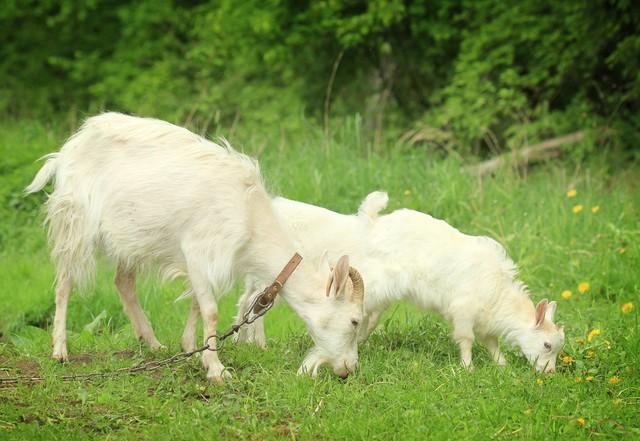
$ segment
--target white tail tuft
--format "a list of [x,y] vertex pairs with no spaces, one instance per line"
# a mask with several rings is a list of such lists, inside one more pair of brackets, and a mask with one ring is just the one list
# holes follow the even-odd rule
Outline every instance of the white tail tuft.
[[358,215],[362,216],[366,216],[372,220],[377,219],[379,213],[387,207],[388,199],[388,193],[381,191],[375,191],[366,196],[360,206],[358,210]]
[[43,189],[47,183],[51,180],[53,176],[56,172],[58,167],[58,157],[59,153],[51,153],[39,159],[41,160],[46,159],[46,162],[38,172],[33,180],[30,185],[25,188],[25,193],[29,194],[37,192]]

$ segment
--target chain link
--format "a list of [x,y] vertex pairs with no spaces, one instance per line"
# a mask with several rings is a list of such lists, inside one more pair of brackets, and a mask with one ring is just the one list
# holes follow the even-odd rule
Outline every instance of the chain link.
[[[143,361],[133,366],[116,369],[112,371],[62,375],[56,378],[63,381],[87,380],[111,378],[123,375],[131,375],[140,373],[153,371],[165,366],[173,364],[186,360],[196,354],[201,353],[207,350],[214,351],[219,351],[223,348],[225,340],[239,331],[242,326],[250,324],[265,314],[273,305],[275,301],[275,296],[267,295],[272,285],[257,295],[250,307],[243,315],[241,321],[231,326],[226,332],[219,336],[217,334],[207,337],[203,346],[192,351],[182,352],[176,354],[170,357],[159,360]],[[0,388],[16,387],[21,384],[30,385],[46,381],[44,377],[23,375],[10,377],[0,378]],[[210,345],[209,342],[212,338],[215,339],[215,346]]]

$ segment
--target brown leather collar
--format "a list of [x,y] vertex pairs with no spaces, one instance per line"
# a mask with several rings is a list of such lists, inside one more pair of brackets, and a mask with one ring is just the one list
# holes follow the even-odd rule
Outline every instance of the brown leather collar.
[[285,284],[288,279],[298,266],[302,260],[302,256],[296,252],[276,278],[274,283],[278,283],[281,287]]
[[302,256],[296,252],[282,270],[271,285],[266,288],[260,295],[258,300],[257,300],[253,309],[254,314],[257,314],[272,303],[276,296],[288,279],[298,266],[302,260]]

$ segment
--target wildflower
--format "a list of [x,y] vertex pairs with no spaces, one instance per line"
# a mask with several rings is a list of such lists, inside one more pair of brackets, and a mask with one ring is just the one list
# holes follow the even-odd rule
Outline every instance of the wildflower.
[[587,359],[588,358],[593,358],[594,354],[594,351],[590,350],[588,350],[585,355]]
[[578,290],[580,293],[584,293],[588,291],[590,287],[590,284],[587,282],[581,282],[578,286]]
[[575,376],[575,382],[578,383],[582,382],[582,378],[581,376],[577,376],[576,378]]
[[627,313],[631,312],[633,310],[634,306],[632,302],[628,302],[628,303],[623,304],[622,308],[622,312],[626,314]]
[[588,333],[587,338],[587,339],[590,343],[592,341],[594,337],[601,334],[601,330],[598,328],[594,328]]
[[408,189],[407,188],[404,192],[404,196],[409,196],[411,195],[411,191]]
[[583,209],[584,208],[583,205],[579,204],[577,204],[572,208],[572,212],[575,214],[580,213]]
[[608,380],[609,384],[614,385],[620,382],[621,381],[619,377],[617,376],[613,376]]
[[591,209],[592,213],[596,213],[600,210],[600,206],[596,205],[597,206],[592,206]]
[[617,252],[620,254],[624,254],[626,250],[624,247],[619,247],[621,248],[618,248]]
[[580,344],[584,344],[584,342],[585,342],[583,338],[578,338],[580,337],[576,338],[575,339],[575,343]]
[[585,376],[585,381],[590,382],[592,382],[594,378],[593,376],[587,376],[586,378]]
[[581,417],[577,418],[576,419],[576,423],[580,426],[584,426],[585,424],[585,419]]
[[573,362],[573,358],[570,356],[564,356],[562,359],[563,363],[566,364],[572,364]]
[[572,296],[572,292],[568,290],[566,290],[562,292],[561,295],[563,299],[567,299],[571,297]]
[[536,380],[536,385],[539,385],[540,386],[544,384],[543,380],[539,378],[537,379]]
[[568,198],[572,198],[576,196],[577,194],[577,190],[575,189],[569,189],[571,190],[567,191],[566,195]]

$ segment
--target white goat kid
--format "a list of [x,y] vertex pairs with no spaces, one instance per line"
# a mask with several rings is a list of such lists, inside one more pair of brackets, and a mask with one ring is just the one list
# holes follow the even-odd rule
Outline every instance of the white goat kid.
[[[263,186],[257,163],[226,145],[220,146],[177,126],[159,120],[133,117],[115,113],[107,113],[88,119],[80,130],[56,153],[52,153],[27,190],[28,194],[40,190],[53,178],[55,188],[47,201],[49,237],[57,267],[56,288],[56,310],[53,328],[53,358],[67,361],[66,328],[67,304],[73,285],[85,286],[95,273],[95,253],[99,248],[118,263],[115,283],[136,335],[154,348],[161,346],[139,305],[135,291],[135,275],[140,269],[153,265],[159,267],[166,278],[187,275],[203,320],[205,338],[215,334],[218,315],[216,296],[222,295],[238,277],[249,277],[257,283],[268,285],[296,250],[272,212],[270,198]],[[336,375],[347,376],[357,365],[357,330],[351,322],[362,318],[362,283],[350,276],[348,260],[345,256],[334,272],[316,267],[309,258],[303,261],[283,289],[282,296],[304,320],[316,345],[305,359],[302,369],[311,371],[324,361],[330,363]],[[219,361],[217,352],[205,351],[203,361],[210,379],[220,381],[230,375]],[[336,289],[332,297],[324,296],[327,279],[335,281]]]
[[[319,207],[282,198],[273,198],[272,207],[279,220],[300,249],[308,256],[320,255],[326,249],[335,254],[348,253],[367,281],[364,319],[360,327],[359,340],[364,341],[376,326],[383,311],[394,301],[405,300],[425,310],[436,310],[453,324],[453,337],[459,346],[462,365],[472,367],[472,344],[476,336],[488,348],[495,362],[504,365],[505,359],[499,350],[498,337],[504,337],[507,343],[517,346],[538,371],[554,372],[557,355],[564,343],[564,330],[553,323],[557,303],[543,300],[534,306],[524,285],[516,279],[516,266],[507,256],[503,247],[490,238],[466,235],[442,221],[420,212],[404,209],[378,217],[378,213],[385,208],[388,200],[386,193],[373,191],[363,202],[357,215],[343,215]],[[258,319],[252,326],[241,331],[239,340],[265,345],[263,321]],[[247,310],[258,285],[248,279],[246,291],[239,302],[239,317]]]

